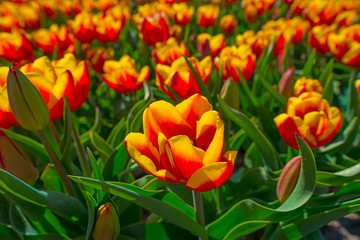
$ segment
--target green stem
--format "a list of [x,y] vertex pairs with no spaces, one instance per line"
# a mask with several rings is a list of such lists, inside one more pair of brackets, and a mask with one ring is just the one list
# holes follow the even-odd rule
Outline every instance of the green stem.
[[57,129],[53,122],[49,122],[49,123],[48,127],[50,132],[54,139],[57,145],[59,145],[61,141],[59,133],[57,130]]
[[79,160],[82,171],[85,177],[90,177],[91,175],[91,171],[88,160],[85,154],[85,150],[81,144],[80,142],[79,133],[77,129],[73,120],[74,119],[71,119],[72,135],[75,147]]
[[69,178],[67,178],[67,175],[65,170],[50,141],[45,129],[42,129],[37,132],[42,143],[43,143],[46,150],[52,163],[53,164],[59,178],[66,193],[70,195],[71,196],[76,197],[76,194],[74,189],[71,183]]
[[[196,214],[197,219],[201,226],[204,227],[205,227],[205,219],[204,215],[203,202],[201,192],[196,191],[192,190],[193,199],[193,203]],[[203,238],[201,237],[199,237],[199,240],[203,240]]]
[[216,189],[218,190],[219,206],[219,212],[221,213],[224,207],[224,198],[223,185],[221,185]]

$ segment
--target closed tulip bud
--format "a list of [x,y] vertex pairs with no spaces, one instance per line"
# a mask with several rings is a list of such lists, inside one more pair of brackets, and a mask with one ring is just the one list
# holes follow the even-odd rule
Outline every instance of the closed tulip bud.
[[45,128],[49,122],[50,116],[48,108],[45,101],[41,95],[39,91],[19,69],[15,63],[10,69],[7,80],[7,88],[10,105],[12,111],[16,119],[21,126],[26,129],[33,131],[37,131]]
[[295,157],[286,164],[280,175],[279,180],[277,186],[277,195],[281,203],[283,203],[286,201],[293,191],[295,187],[298,180],[301,168],[301,156],[296,156],[298,157]]
[[239,109],[239,96],[238,89],[235,82],[234,81],[230,79],[230,80],[225,81],[225,83],[222,88],[220,94],[221,98],[231,107],[237,110]]
[[21,180],[31,185],[37,180],[38,176],[38,170],[34,167],[32,163],[28,157],[18,145],[11,139],[2,132],[0,130],[0,168],[5,170]]
[[283,95],[284,97],[288,98],[292,95],[292,91],[294,80],[294,75],[295,69],[296,68],[292,67],[285,71],[281,78],[279,83],[278,88],[279,93]]
[[116,211],[111,203],[104,203],[98,210],[98,214],[97,218],[93,232],[93,239],[96,240],[116,240],[118,237],[120,233],[120,225],[118,217],[116,213]]

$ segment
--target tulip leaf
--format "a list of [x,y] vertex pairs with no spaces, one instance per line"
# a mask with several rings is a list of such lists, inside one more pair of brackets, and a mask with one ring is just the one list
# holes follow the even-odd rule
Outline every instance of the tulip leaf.
[[14,132],[7,129],[1,129],[5,134],[11,138],[23,148],[33,155],[39,158],[43,164],[46,164],[50,162],[49,158],[45,149],[43,145],[36,141],[30,138],[20,134]]
[[332,73],[334,65],[334,59],[332,58],[326,65],[324,69],[321,73],[319,77],[319,81],[324,85],[326,85],[326,83],[330,77],[330,76]]
[[298,208],[305,204],[309,200],[312,195],[315,188],[316,182],[316,166],[315,159],[312,152],[310,148],[304,140],[296,134],[296,137],[300,151],[302,160],[301,161],[301,168],[299,177],[296,185],[293,191],[289,197],[278,209],[280,211],[290,211]]
[[71,133],[71,124],[72,119],[71,118],[71,114],[68,102],[65,96],[64,98],[64,112],[63,119],[64,125],[63,130],[64,128],[64,134],[60,144],[61,160],[67,168],[67,169],[71,169],[71,152],[72,148]]
[[113,128],[108,137],[106,141],[114,148],[115,148],[120,144],[122,143],[125,137],[126,133],[126,123],[127,125],[125,118],[123,117]]
[[129,112],[126,120],[127,126],[126,125],[127,133],[132,132],[136,132],[140,130],[142,121],[142,116],[144,111],[153,100],[154,99],[150,98],[147,100],[143,99],[139,101],[133,106]]
[[52,164],[49,163],[45,168],[42,173],[40,177],[40,178],[44,185],[44,188],[47,190],[61,192],[63,191],[62,188],[61,182]]
[[324,88],[323,98],[327,100],[330,104],[331,103],[333,96],[333,82],[334,84],[333,75],[331,72],[330,74],[326,80]]
[[319,152],[321,155],[330,154],[341,151],[343,152],[347,152],[353,145],[353,141],[354,141],[358,133],[358,128],[360,121],[359,117],[354,117],[348,125],[336,139],[330,144],[320,149]]
[[308,57],[306,62],[305,63],[304,67],[301,73],[301,76],[304,77],[311,78],[312,76],[312,69],[316,60],[316,51],[314,48],[311,53]]
[[170,192],[166,191],[155,191],[145,190],[129,184],[117,182],[105,182],[94,179],[74,176],[70,176],[73,180],[78,182],[81,181],[84,185],[98,190],[102,190],[125,199],[131,201],[168,220],[174,224],[189,231],[198,236],[205,237],[205,231],[198,222],[197,224],[194,210],[178,198],[177,196]]
[[96,149],[100,153],[103,158],[103,159],[107,159],[114,151],[114,149],[99,135],[96,132],[90,131],[90,139],[93,145]]
[[5,191],[10,193],[18,197],[19,198],[39,206],[45,207],[47,205],[46,194],[46,193],[37,190],[33,188],[24,182],[20,180],[6,171],[2,169],[0,169],[0,185]]
[[248,221],[238,225],[227,233],[224,237],[223,240],[235,240],[239,238],[239,236],[243,236],[251,233],[255,231],[268,225],[272,221]]
[[164,83],[164,85],[170,92],[178,103],[182,102],[183,100],[170,86]]
[[85,240],[87,240],[91,239],[91,234],[92,230],[95,220],[95,208],[97,204],[96,203],[92,196],[85,190],[85,188],[82,183],[80,179],[77,183],[82,194],[84,198],[87,205],[88,211],[88,220],[87,224]]
[[238,130],[235,134],[230,137],[229,142],[229,150],[233,150],[238,151],[243,143],[246,139],[248,135],[246,133],[243,129]]
[[359,115],[359,93],[356,87],[355,86],[355,81],[349,81],[348,86],[348,96],[349,98],[348,103],[348,107],[346,113],[346,120],[349,124],[351,122],[353,118]]
[[261,70],[258,70],[258,74],[260,78],[261,82],[264,87],[274,98],[274,99],[280,103],[282,107],[286,107],[287,103],[287,99],[272,87],[268,82],[264,74]]
[[360,171],[360,164],[353,167],[356,169],[358,173],[356,175],[352,176],[344,176],[337,173],[334,173],[322,171],[318,171],[316,175],[316,181],[318,185],[323,186],[341,186],[348,183],[352,180],[359,178]]
[[5,225],[1,223],[0,225],[1,239],[6,240],[16,240],[21,239],[12,227],[8,225]]
[[227,116],[229,118],[237,125],[247,132],[248,136],[254,141],[258,148],[261,152],[263,156],[264,163],[269,169],[276,170],[279,168],[279,161],[278,154],[274,147],[271,143],[265,136],[250,120],[246,115],[239,111],[235,110],[231,108],[218,96],[218,101],[220,106],[224,112]]
[[114,152],[112,154],[107,160],[104,166],[103,173],[104,178],[107,180],[115,180],[118,175],[122,175],[120,173],[124,171],[130,158],[127,152],[126,146],[125,145],[123,141],[119,146],[117,150]]
[[200,90],[201,95],[202,95],[207,98],[210,104],[212,105],[212,101],[210,93],[204,82],[201,78],[196,70],[193,65],[187,57],[184,57],[187,64],[188,65],[191,72],[195,79]]
[[302,208],[295,209],[291,211],[279,211],[266,206],[260,204],[250,199],[246,199],[241,201],[236,204],[231,208],[223,215],[213,222],[208,225],[207,228],[208,234],[210,239],[222,239],[230,232],[232,232],[232,238],[230,239],[235,239],[239,237],[248,233],[246,228],[242,227],[242,224],[245,224],[249,222],[263,221],[263,224],[255,224],[252,226],[254,230],[264,227],[265,221],[274,222],[287,221],[295,217],[302,212]]
[[101,111],[100,111],[99,107],[96,106],[95,109],[95,119],[94,123],[90,129],[89,131],[95,132],[98,133],[101,131],[102,125],[101,123],[102,119]]

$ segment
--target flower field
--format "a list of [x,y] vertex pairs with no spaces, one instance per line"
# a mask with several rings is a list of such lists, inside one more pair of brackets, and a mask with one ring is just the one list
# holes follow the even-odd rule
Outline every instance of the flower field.
[[0,2],[0,239],[40,240],[55,239],[75,240],[188,239],[216,240],[255,239],[269,240],[290,239],[323,239],[319,229],[330,222],[360,210],[360,104],[360,1],[356,0],[146,0],[10,0]]

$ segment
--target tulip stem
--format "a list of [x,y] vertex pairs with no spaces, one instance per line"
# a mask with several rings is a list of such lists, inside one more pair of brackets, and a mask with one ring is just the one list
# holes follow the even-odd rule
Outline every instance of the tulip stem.
[[72,118],[71,120],[72,134],[75,145],[75,147],[79,160],[81,168],[85,177],[90,177],[91,175],[91,169],[90,169],[88,160],[85,154],[85,150],[81,144],[80,142],[79,133]]
[[69,178],[67,178],[67,175],[65,170],[59,158],[56,153],[48,136],[45,130],[46,129],[44,129],[37,131],[37,132],[42,143],[43,143],[46,150],[52,163],[53,164],[59,178],[66,193],[70,195],[71,196],[76,197],[76,193],[73,186],[72,185]]
[[[192,190],[193,199],[193,203],[196,214],[197,219],[201,226],[204,227],[205,227],[205,219],[204,215],[203,202],[201,192],[196,191]],[[203,238],[201,237],[199,237],[199,240],[203,240]]]
[[59,134],[59,133],[56,128],[53,122],[49,122],[49,126],[48,124],[49,130],[55,141],[57,145],[59,145],[61,141]]
[[219,206],[219,212],[223,212],[222,211],[224,207],[224,198],[223,185],[221,185],[216,189],[218,190]]

